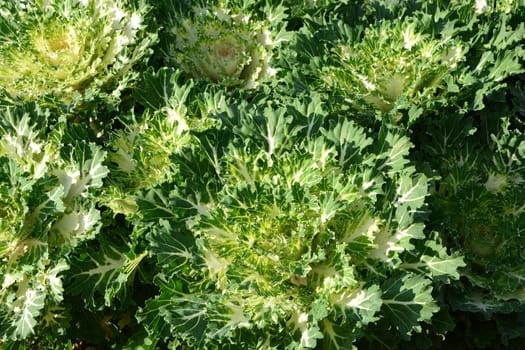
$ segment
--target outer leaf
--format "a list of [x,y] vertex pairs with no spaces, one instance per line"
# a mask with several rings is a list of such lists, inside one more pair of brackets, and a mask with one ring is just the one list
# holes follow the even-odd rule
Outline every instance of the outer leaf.
[[163,218],[168,219],[173,218],[174,214],[171,208],[169,198],[167,198],[161,189],[153,189],[145,193],[141,193],[137,199],[137,203],[141,209],[145,221],[152,221]]
[[327,319],[324,319],[321,325],[324,336],[322,343],[322,350],[345,350],[356,349],[353,344],[354,339],[353,339],[346,334],[350,331],[345,325],[338,324],[340,323],[338,322]]
[[[178,228],[173,224],[165,220],[161,220],[158,226],[153,227],[153,234],[148,238],[152,241],[151,248],[151,253],[157,257],[159,263],[164,269],[168,276],[175,276],[177,271],[180,271],[184,265],[189,265],[194,258],[195,250],[195,244],[194,237],[182,229]],[[191,270],[187,272],[191,275]]]
[[439,306],[435,302],[432,296],[432,286],[431,281],[420,275],[405,275],[400,278],[396,277],[389,279],[382,285],[383,291],[383,306],[382,310],[386,318],[388,318],[393,326],[398,329],[403,337],[408,338],[413,331],[421,331],[420,321],[430,321],[433,314],[439,310]]
[[419,176],[416,180],[406,175],[400,178],[398,186],[396,191],[397,197],[395,204],[397,206],[406,206],[412,210],[416,210],[419,208],[421,208],[425,201],[425,197],[427,196],[427,180],[426,176]]
[[11,321],[11,327],[14,327],[12,335],[13,339],[21,339],[28,336],[34,332],[34,328],[37,323],[37,318],[44,306],[45,294],[39,291],[29,289],[25,291],[24,301],[22,305],[19,309],[14,308],[16,313],[18,310],[18,315],[15,315],[14,320]]
[[344,167],[348,165],[358,163],[363,161],[362,153],[363,149],[372,144],[373,140],[367,136],[361,128],[358,128],[356,124],[346,119],[340,119],[327,131],[323,131],[327,139],[335,144],[338,150],[340,166]]
[[[155,73],[149,71],[144,73],[142,85],[140,89],[134,89],[134,96],[137,102],[148,108],[154,109],[158,109],[169,105],[172,99],[178,102],[184,102],[189,91],[189,88],[181,89],[177,89],[177,81],[178,75],[168,68],[164,68]],[[174,90],[176,89],[180,91],[174,99]]]
[[464,258],[457,253],[448,254],[447,248],[437,243],[437,232],[433,232],[424,243],[424,247],[419,248],[418,251],[420,255],[415,255],[407,256],[407,259],[399,267],[411,270],[417,270],[421,272],[425,271],[429,271],[434,278],[443,278],[447,282],[450,278],[455,279],[459,279],[460,275],[458,269],[466,266]]
[[83,196],[87,196],[86,192],[92,188],[98,188],[102,186],[102,180],[108,173],[108,168],[102,164],[106,156],[106,152],[96,145],[92,143],[88,144],[80,143],[70,150],[71,165],[65,169],[55,170],[54,175],[58,177],[61,183],[64,188],[65,196],[64,200],[67,204],[71,204],[75,197]]
[[375,145],[378,153],[377,162],[377,169],[381,171],[385,170],[395,172],[404,168],[408,162],[406,158],[412,145],[408,137],[396,132],[392,132],[385,128],[381,128],[378,138],[378,141]]
[[[70,283],[67,290],[74,295],[80,295],[89,308],[98,308],[104,306],[114,306],[118,304],[116,300],[118,297],[120,303],[124,304],[127,302],[129,287],[133,280],[137,268],[141,261],[146,256],[147,251],[137,255],[133,250],[119,242],[112,241],[104,237],[99,237],[97,243],[101,246],[97,251],[89,246],[84,246],[79,257],[72,262],[72,266],[69,276]],[[114,236],[119,232],[112,232]],[[99,297],[103,295],[103,300]]]

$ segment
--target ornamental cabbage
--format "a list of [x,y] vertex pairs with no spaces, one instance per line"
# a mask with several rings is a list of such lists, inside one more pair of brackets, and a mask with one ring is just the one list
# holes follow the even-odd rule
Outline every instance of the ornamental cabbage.
[[[525,138],[522,132],[511,129],[508,118],[502,118],[497,129],[492,130],[482,127],[477,131],[467,122],[454,122],[450,120],[440,125],[434,125],[430,134],[433,139],[425,148],[430,152],[428,156],[433,158],[441,178],[437,183],[437,191],[431,198],[433,213],[432,221],[441,232],[450,249],[464,256],[467,267],[460,272],[466,279],[464,283],[455,284],[450,301],[456,309],[490,315],[494,313],[523,310],[522,306],[525,301],[524,267],[525,233]],[[494,125],[495,114],[488,116],[488,122]],[[470,135],[466,132],[470,129]]]
[[522,60],[525,55],[522,43],[524,39],[523,6],[510,11],[499,2],[479,13],[474,10],[475,2],[452,1],[446,4],[439,1],[414,2],[370,0],[361,5],[351,3],[337,10],[337,20],[326,22],[309,20],[300,31],[294,44],[296,55],[289,58],[302,63],[301,67],[289,66],[296,81],[293,88],[302,90],[306,87],[319,91],[325,91],[339,101],[337,105],[342,113],[348,111],[361,120],[413,124],[422,116],[432,115],[436,110],[448,108],[458,115],[485,108],[484,99],[496,91],[505,87],[504,78],[524,72]]
[[67,323],[67,315],[63,304],[63,272],[69,268],[68,257],[81,243],[93,238],[100,230],[102,225],[100,212],[97,206],[96,193],[107,173],[107,168],[102,165],[106,153],[98,146],[85,140],[73,140],[66,133],[66,120],[62,118],[50,128],[50,113],[40,110],[35,103],[19,107],[0,109],[0,282],[2,287],[0,294],[0,339],[11,342],[47,333],[63,334]]
[[166,29],[163,34],[163,58],[167,65],[183,70],[191,77],[219,83],[229,86],[239,86],[251,88],[258,84],[263,78],[275,75],[276,71],[271,65],[271,60],[275,50],[285,38],[284,23],[284,7],[273,7],[268,5],[258,12],[253,9],[254,1],[221,0],[199,5],[188,5],[183,1],[168,1],[164,13]]
[[212,126],[214,122],[205,116],[199,119],[197,114],[193,115],[186,101],[191,94],[193,86],[191,81],[179,86],[181,72],[165,68],[155,73],[148,71],[143,74],[143,79],[134,91],[134,96],[137,102],[146,108],[140,116],[134,114],[122,116],[119,121],[123,124],[123,128],[115,131],[111,134],[108,144],[110,151],[108,155],[109,165],[111,172],[108,180],[113,186],[109,189],[106,204],[117,213],[131,214],[135,211],[136,205],[131,195],[137,191],[147,189],[163,183],[177,174],[177,164],[172,161],[172,155],[184,151],[186,147],[198,141],[192,133]]
[[408,339],[413,333],[421,332],[423,323],[428,322],[439,308],[433,297],[433,283],[458,277],[456,269],[463,264],[459,257],[448,255],[434,234],[426,236],[421,218],[427,193],[427,177],[415,172],[407,158],[411,143],[402,132],[383,129],[373,137],[355,123],[341,118],[328,121],[318,96],[305,103],[295,102],[293,109],[255,106],[234,106],[219,114],[223,128],[207,130],[198,136],[202,143],[173,158],[181,167],[181,180],[142,193],[137,199],[140,216],[150,224],[148,237],[153,255],[161,269],[155,280],[161,294],[147,303],[138,316],[152,339],[168,337],[192,348],[211,349],[229,345],[252,349],[306,349],[313,348],[348,349],[360,338],[367,335],[367,325],[382,324],[394,335]]
[[5,349],[278,349],[346,349],[511,348],[523,348],[517,339],[525,336],[525,64],[525,7],[520,0],[209,0],[0,0],[0,348]]
[[120,95],[137,73],[132,72],[133,66],[149,55],[149,47],[153,42],[156,35],[145,32],[145,16],[149,8],[142,3],[132,5],[126,0],[70,0],[48,1],[26,0],[24,1],[0,1],[0,95],[2,99],[17,103],[26,101],[37,100],[49,107],[59,107],[67,111],[77,108],[85,109],[88,102],[102,97],[116,109]]
[[444,76],[453,72],[464,56],[463,47],[459,41],[451,38],[435,39],[425,32],[425,26],[416,18],[400,21],[383,20],[376,24],[365,28],[362,33],[356,32],[350,37],[345,32],[341,33],[342,38],[334,44],[332,56],[337,58],[331,67],[323,68],[322,77],[329,87],[340,89],[347,102],[359,110],[373,110],[384,113],[388,113],[405,100],[416,106],[423,106],[431,102],[446,88],[443,80]]

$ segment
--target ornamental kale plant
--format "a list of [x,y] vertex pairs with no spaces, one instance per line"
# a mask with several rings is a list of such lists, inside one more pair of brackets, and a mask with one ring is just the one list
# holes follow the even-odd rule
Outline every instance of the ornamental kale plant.
[[[422,142],[425,156],[440,176],[435,185],[435,192],[430,201],[434,216],[432,222],[439,228],[452,250],[459,251],[469,265],[461,272],[465,279],[462,283],[457,283],[451,292],[454,296],[451,301],[456,309],[479,312],[491,317],[495,313],[522,310],[523,288],[520,277],[523,259],[523,238],[525,197],[523,193],[525,140],[521,129],[523,116],[512,102],[506,103],[504,93],[490,101],[492,106],[482,111],[476,120],[459,120],[444,116],[445,123],[433,121],[427,136]],[[520,84],[519,80],[513,84]]]
[[131,350],[248,349],[517,349],[525,347],[525,190],[525,4],[518,0],[265,0],[29,0],[0,2],[0,349],[122,349]]
[[164,19],[165,32],[163,38],[162,52],[165,63],[179,68],[194,79],[204,79],[230,86],[242,86],[249,88],[255,87],[262,78],[275,76],[275,69],[270,64],[274,51],[286,38],[285,24],[282,20],[286,17],[284,7],[267,5],[256,8],[256,1],[221,0],[198,4],[186,1],[168,0],[161,8],[163,12],[158,15]]
[[3,100],[15,104],[30,101],[36,101],[48,107],[60,108],[66,111],[87,108],[86,104],[101,99],[113,108],[117,108],[120,96],[137,74],[133,69],[134,65],[150,55],[148,48],[155,40],[155,34],[146,32],[144,17],[149,9],[142,1],[132,5],[129,1],[87,0],[74,0],[46,1],[28,0],[26,1],[1,1],[0,38],[0,95]]
[[[303,349],[312,348],[349,349],[356,339],[366,335],[367,324],[378,322],[399,336],[408,338],[412,333],[421,331],[421,323],[429,322],[438,308],[432,295],[434,279],[457,278],[456,267],[464,265],[460,257],[448,255],[435,235],[425,238],[422,216],[427,193],[426,176],[415,172],[407,159],[411,143],[403,133],[382,129],[374,138],[353,122],[327,116],[318,99],[314,98],[308,104],[294,103],[290,109],[260,105],[228,109],[221,117],[222,129],[199,134],[202,144],[193,148],[189,154],[173,159],[184,164],[183,181],[146,192],[138,201],[144,220],[161,223],[151,226],[148,238],[161,270],[155,281],[160,287],[160,296],[147,303],[140,316],[151,337],[171,337],[192,348],[242,347],[253,349]],[[221,139],[220,146],[209,141]]]
[[[380,22],[376,27],[365,28],[361,41],[356,42],[354,38],[346,38],[334,48],[333,56],[338,60],[335,65],[324,70],[322,77],[330,87],[337,87],[343,90],[348,103],[354,105],[356,109],[365,108],[359,105],[367,105],[374,109],[384,113],[390,112],[394,107],[395,102],[402,97],[414,104],[422,104],[427,100],[435,98],[445,75],[451,73],[463,58],[463,54],[460,42],[451,38],[446,37],[439,40],[433,40],[426,35],[418,22],[398,21],[393,22],[385,20]],[[357,32],[354,36],[362,36]]]
[[145,89],[135,90],[135,99],[146,108],[140,116],[134,114],[122,116],[120,121],[124,127],[116,130],[110,135],[108,143],[110,150],[108,156],[111,172],[109,180],[114,184],[106,204],[117,212],[126,213],[126,206],[129,210],[136,207],[132,194],[141,190],[151,188],[168,180],[177,173],[178,165],[171,160],[171,154],[181,152],[189,145],[198,141],[191,132],[205,129],[213,125],[214,121],[206,117],[200,118],[193,115],[186,103],[193,87],[192,81],[179,86],[181,72],[175,72],[169,69],[162,69],[156,73],[148,71],[144,73],[142,83]]
[[0,332],[2,340],[17,341],[36,333],[43,337],[49,332],[59,334],[66,328],[68,311],[63,306],[63,284],[61,273],[69,268],[67,258],[81,242],[93,239],[102,226],[100,212],[97,208],[97,191],[102,185],[102,180],[107,174],[107,168],[102,164],[106,153],[98,146],[85,140],[72,140],[67,136],[67,121],[62,117],[50,131],[48,123],[50,115],[33,104],[22,107],[5,108],[1,111],[0,128],[2,132],[0,139],[0,201],[2,205],[0,227],[0,249],[2,285],[0,315],[1,323]]
[[[446,4],[439,1],[416,2],[402,1],[398,2],[368,1],[361,7],[351,4],[341,7],[333,21],[307,21],[294,43],[298,60],[304,62],[304,67],[295,74],[298,81],[305,82],[342,100],[340,104],[342,110],[351,110],[354,115],[366,120],[379,119],[382,123],[412,124],[419,118],[443,108],[453,107],[455,113],[461,114],[484,108],[484,98],[505,86],[504,79],[523,72],[523,34],[522,9],[511,13],[499,5],[492,8],[485,6],[482,11],[473,10],[474,4],[468,2],[452,1]],[[373,21],[362,19],[372,17]],[[354,14],[348,19],[348,13]]]

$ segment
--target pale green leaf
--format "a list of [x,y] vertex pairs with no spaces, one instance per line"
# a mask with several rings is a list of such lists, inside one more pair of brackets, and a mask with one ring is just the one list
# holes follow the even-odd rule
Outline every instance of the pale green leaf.
[[336,308],[339,313],[343,316],[343,321],[349,324],[357,323],[365,325],[374,321],[377,320],[377,315],[381,307],[382,293],[378,285],[372,285],[368,287],[358,287],[354,289],[342,290],[342,291],[331,294],[329,300],[332,306]]
[[10,306],[11,310],[5,315],[5,309],[0,311],[0,317],[3,323],[0,327],[0,334],[7,339],[18,340],[23,339],[35,333],[35,327],[38,321],[39,316],[44,307],[45,293],[41,290],[26,287],[20,290],[16,299]]
[[395,206],[407,206],[413,210],[416,210],[422,207],[423,204],[427,195],[427,181],[428,183],[427,176],[421,175],[416,178],[405,174],[399,179],[398,186],[396,190],[396,197]]
[[412,146],[410,139],[406,136],[399,132],[393,132],[384,127],[379,131],[378,140],[373,144],[377,151],[376,167],[378,171],[384,171],[388,173],[393,173],[401,170],[407,165],[408,161],[407,157]]
[[460,274],[458,269],[466,266],[463,257],[458,254],[447,254],[447,248],[436,244],[432,241],[429,240],[428,246],[435,252],[433,256],[425,255],[421,256],[421,261],[429,270],[433,276],[445,277],[449,277],[453,279],[459,279]]
[[337,148],[339,165],[344,168],[353,164],[357,164],[363,161],[369,161],[364,159],[363,158],[363,150],[373,142],[373,139],[368,136],[363,129],[359,127],[353,122],[345,118],[340,118],[327,130],[322,129],[321,131],[324,135],[327,141],[334,144]]
[[49,297],[57,304],[63,300],[63,294],[64,290],[63,285],[63,277],[58,275],[64,271],[68,270],[69,266],[65,260],[60,260],[59,262],[46,272],[46,280],[48,289],[50,293]]

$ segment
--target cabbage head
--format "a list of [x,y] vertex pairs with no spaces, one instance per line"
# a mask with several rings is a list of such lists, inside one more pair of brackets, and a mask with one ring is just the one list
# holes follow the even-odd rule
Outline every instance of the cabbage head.
[[254,2],[244,1],[219,1],[204,5],[185,6],[179,2],[174,2],[165,10],[167,14],[163,44],[164,58],[167,64],[181,69],[193,78],[216,82],[229,86],[254,87],[262,78],[274,76],[277,71],[270,65],[274,50],[284,39],[283,19],[285,18],[283,7],[277,7],[265,6],[259,13],[251,8]]
[[126,0],[61,0],[55,1],[26,0],[22,1],[0,1],[0,95],[2,99],[20,104],[26,101],[38,100],[47,106],[70,110],[103,96],[114,103],[118,102],[121,93],[129,84],[136,74],[132,73],[132,67],[149,53],[148,47],[155,41],[155,34],[146,33],[145,16],[149,8],[143,3],[132,4]]
[[[484,131],[482,127],[477,131],[468,125],[469,121],[453,121],[449,119],[440,126],[436,125],[431,135],[435,141],[427,148],[432,151],[431,155],[438,163],[441,179],[430,202],[433,213],[432,218],[433,225],[441,225],[440,230],[450,249],[464,256],[467,266],[460,271],[464,278],[461,283],[456,284],[449,299],[456,309],[489,315],[500,312],[521,311],[525,300],[524,268],[525,258],[525,190],[523,185],[525,181],[525,138],[522,133],[511,127],[508,118],[503,118],[498,130]],[[472,135],[465,135],[462,131],[470,128]]]
[[421,22],[415,18],[402,21],[383,20],[362,30],[353,30],[352,34],[342,31],[341,40],[336,43],[332,53],[336,58],[333,66],[323,68],[322,79],[331,87],[339,90],[349,103],[360,110],[370,110],[387,113],[393,110],[405,100],[416,106],[424,106],[436,99],[436,95],[444,91],[443,78],[454,70],[463,58],[463,49],[457,40],[451,38],[435,39],[425,32]]
[[458,278],[457,268],[464,265],[460,257],[448,254],[433,232],[426,234],[421,217],[427,192],[427,177],[415,171],[407,157],[412,144],[402,132],[383,129],[373,136],[355,123],[342,118],[328,122],[320,128],[320,117],[326,115],[319,97],[312,97],[311,101],[295,103],[296,112],[282,108],[233,106],[220,115],[223,128],[210,129],[199,135],[200,143],[173,157],[180,165],[180,179],[137,195],[138,211],[146,224],[152,253],[158,261],[161,271],[154,279],[160,290],[159,296],[147,301],[137,316],[152,337],[175,339],[194,349],[224,349],[231,345],[246,349],[352,349],[356,342],[365,338],[374,344],[375,328],[385,329],[396,339],[409,339],[413,334],[420,333],[439,308],[433,295],[435,282]]

